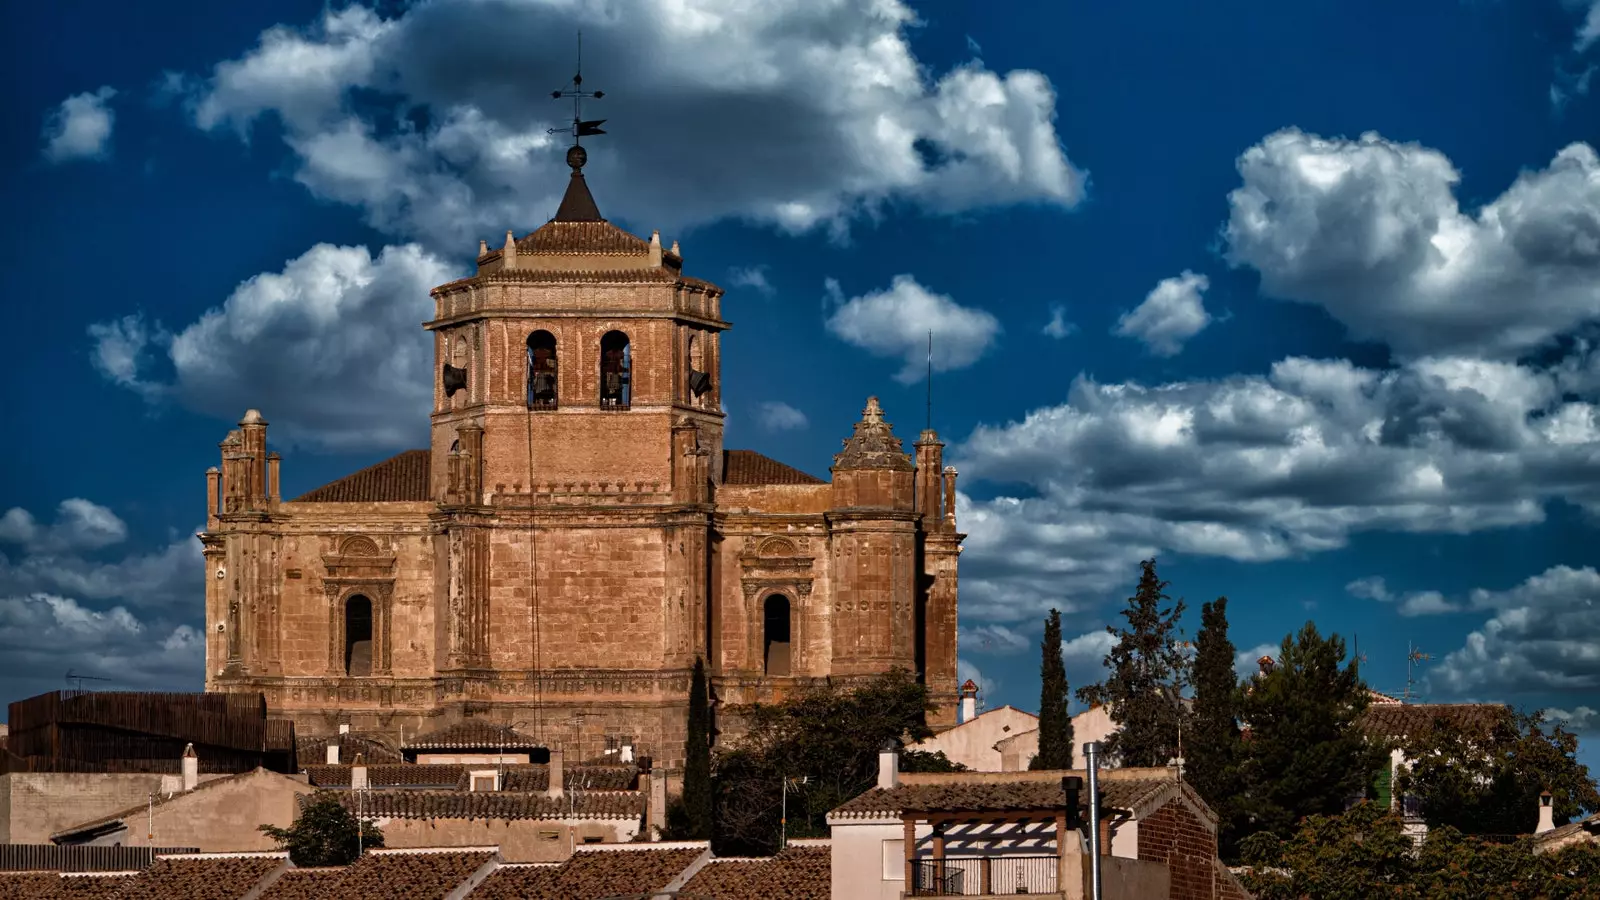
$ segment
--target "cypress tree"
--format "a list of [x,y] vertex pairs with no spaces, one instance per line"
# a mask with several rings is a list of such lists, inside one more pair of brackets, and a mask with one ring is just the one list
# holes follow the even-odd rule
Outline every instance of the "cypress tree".
[[689,703],[686,756],[682,800],[687,831],[692,839],[709,839],[712,828],[712,805],[710,745],[710,718],[708,688],[702,659],[697,657],[693,670]]
[[1068,687],[1062,653],[1062,636],[1059,610],[1051,609],[1047,617],[1041,648],[1041,695],[1039,717],[1039,744],[1037,753],[1029,764],[1029,769],[1042,770],[1067,769],[1071,767],[1073,743],[1073,728],[1068,709]]
[[1193,677],[1194,696],[1190,724],[1185,731],[1184,750],[1186,779],[1219,816],[1219,852],[1227,859],[1233,858],[1237,840],[1235,811],[1241,784],[1239,775],[1240,731],[1238,720],[1238,682],[1234,670],[1235,647],[1229,638],[1225,596],[1202,606]]
[[1105,754],[1122,766],[1166,766],[1177,753],[1182,709],[1181,692],[1187,681],[1188,663],[1176,641],[1178,621],[1186,606],[1182,600],[1166,608],[1168,583],[1157,576],[1154,559],[1143,561],[1140,581],[1123,614],[1129,624],[1122,630],[1108,625],[1107,632],[1118,639],[1104,660],[1110,674],[1106,682],[1079,690],[1080,702],[1107,705],[1112,720],[1120,727],[1102,743]]
[[1322,637],[1313,623],[1307,622],[1297,635],[1285,636],[1277,663],[1266,675],[1256,676],[1243,694],[1240,712],[1250,734],[1243,746],[1247,812],[1255,831],[1269,831],[1286,840],[1304,816],[1341,814],[1350,800],[1367,795],[1375,774],[1388,763],[1386,749],[1368,740],[1357,722],[1370,701],[1355,660],[1345,662],[1345,644],[1339,636]]

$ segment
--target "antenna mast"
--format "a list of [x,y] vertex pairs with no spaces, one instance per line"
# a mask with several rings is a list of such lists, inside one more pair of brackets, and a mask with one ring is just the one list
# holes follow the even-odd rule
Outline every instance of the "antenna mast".
[[926,426],[927,430],[932,430],[932,360],[933,332],[930,328],[928,333],[927,356],[927,379],[926,392],[927,396],[926,403]]
[[1414,689],[1415,682],[1414,675],[1414,666],[1421,662],[1430,660],[1431,656],[1417,648],[1408,641],[1407,671],[1407,678],[1404,699],[1409,702],[1415,696]]

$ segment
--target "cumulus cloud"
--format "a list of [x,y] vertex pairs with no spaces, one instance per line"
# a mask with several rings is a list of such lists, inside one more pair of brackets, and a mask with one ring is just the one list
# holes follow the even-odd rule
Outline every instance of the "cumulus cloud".
[[108,154],[115,116],[108,103],[118,92],[106,85],[93,92],[82,93],[68,97],[47,116],[42,133],[44,143],[43,154],[46,160],[55,163],[84,159],[102,159]]
[[1269,656],[1276,659],[1281,651],[1281,644],[1267,643],[1261,643],[1250,648],[1236,651],[1235,658],[1235,673],[1243,680],[1261,672],[1259,661],[1263,656]]
[[1578,706],[1571,710],[1556,708],[1550,708],[1543,710],[1545,716],[1548,721],[1558,722],[1567,730],[1574,733],[1581,733],[1600,730],[1600,711],[1588,706]]
[[81,498],[63,500],[58,507],[55,521],[47,526],[38,522],[30,512],[19,507],[13,507],[0,517],[0,543],[20,544],[30,552],[55,552],[65,550],[97,549],[123,541],[127,536],[126,524],[108,508]]
[[1600,690],[1600,574],[1590,567],[1555,566],[1504,592],[1478,588],[1469,597],[1473,608],[1494,612],[1483,626],[1469,634],[1463,647],[1447,655],[1429,675],[1430,685],[1456,696],[1489,689],[1511,694],[1539,692],[1575,692],[1592,697]]
[[766,297],[772,297],[775,293],[775,289],[770,283],[767,277],[768,266],[763,265],[751,267],[737,267],[729,270],[728,285],[732,288],[749,288]]
[[1075,664],[1079,666],[1100,665],[1115,644],[1117,639],[1108,631],[1103,628],[1073,637],[1063,643],[1062,654],[1065,661],[1069,664]]
[[252,407],[262,409],[281,441],[341,450],[410,447],[420,441],[431,399],[432,342],[418,324],[434,314],[429,289],[454,277],[447,265],[416,245],[387,247],[375,258],[364,248],[318,244],[277,272],[257,275],[244,282],[222,303],[173,335],[136,315],[91,326],[94,363],[105,377],[154,401],[174,401],[189,409],[230,420]]
[[9,697],[18,698],[67,687],[67,671],[111,679],[100,686],[125,690],[200,690],[203,676],[204,640],[197,628],[184,624],[166,627],[146,623],[121,605],[104,610],[91,609],[70,598],[43,593],[23,596],[0,595],[0,684]]
[[957,678],[962,684],[971,679],[978,687],[980,698],[991,696],[996,688],[996,682],[986,676],[976,665],[965,659],[958,659],[957,668]]
[[1002,330],[998,319],[987,311],[962,306],[947,295],[935,294],[922,286],[910,274],[895,275],[889,288],[844,300],[837,281],[830,279],[825,283],[829,296],[841,300],[827,320],[827,328],[835,336],[874,355],[901,359],[904,365],[894,378],[905,385],[921,380],[926,374],[930,331],[933,344],[932,367],[935,371],[959,370],[975,363],[994,343]]
[[785,403],[777,401],[768,401],[758,404],[757,421],[764,430],[773,431],[799,430],[808,427],[808,420],[803,412]]
[[1395,605],[1402,616],[1410,617],[1457,612],[1463,608],[1460,604],[1450,600],[1438,591],[1430,590],[1408,592],[1402,595],[1396,595],[1390,592],[1383,577],[1370,576],[1353,581],[1346,585],[1346,591],[1356,597]]
[[[950,452],[963,477],[996,484],[999,495],[981,502],[958,496],[958,516],[968,538],[963,556],[963,613],[1000,622],[1031,618],[1053,605],[1078,609],[1131,578],[1139,560],[1168,551],[1249,562],[1284,559],[1339,548],[1356,532],[1467,533],[1544,521],[1543,502],[1554,497],[1600,511],[1600,470],[1594,402],[1577,391],[1584,379],[1518,364],[1459,358],[1428,358],[1387,370],[1364,369],[1345,361],[1288,358],[1266,373],[1155,385],[1075,380],[1064,404],[1032,410],[1021,421],[981,426]],[[1413,612],[1427,612],[1427,600],[1417,600]]]
[[1208,277],[1185,270],[1180,276],[1161,280],[1139,306],[1121,316],[1112,333],[1141,341],[1154,356],[1171,357],[1181,352],[1184,344],[1213,321],[1203,306],[1203,294],[1209,287]]
[[1460,175],[1444,154],[1417,144],[1394,142],[1370,132],[1357,140],[1325,139],[1293,128],[1274,133],[1245,152],[1237,162],[1243,184],[1229,195],[1231,214],[1224,230],[1230,262],[1258,270],[1265,294],[1322,307],[1360,339],[1384,342],[1402,356],[1469,355],[1511,360],[1600,314],[1600,158],[1589,144],[1575,143],[1560,151],[1546,168],[1524,173],[1498,197],[1474,212],[1463,211],[1455,192]]
[[1042,330],[1043,335],[1056,339],[1062,339],[1077,331],[1077,326],[1073,323],[1066,320],[1066,312],[1063,305],[1052,305],[1050,309],[1051,317]]
[[958,635],[958,643],[969,651],[991,655],[1005,655],[1021,653],[1033,645],[1033,641],[1027,636],[1018,631],[1001,624],[990,623],[972,627],[961,626]]
[[[1055,129],[1055,91],[1038,71],[992,72],[976,61],[936,74],[912,53],[908,35],[916,16],[902,0],[820,4],[795,0],[756,4],[717,0],[631,7],[627,16],[603,7],[546,0],[486,7],[471,0],[440,0],[386,18],[361,6],[328,11],[310,25],[269,28],[250,52],[218,64],[190,101],[198,126],[249,134],[262,117],[276,117],[299,164],[295,177],[316,195],[357,206],[378,229],[440,248],[548,218],[565,183],[564,138],[545,131],[564,124],[569,107],[539,98],[572,78],[572,34],[581,27],[590,68],[584,84],[608,93],[583,113],[608,120],[609,136],[595,146],[588,171],[603,211],[651,227],[682,228],[727,217],[763,222],[794,233],[824,227],[841,236],[853,220],[891,202],[908,202],[940,214],[1033,201],[1071,207],[1082,197],[1084,175],[1067,158]],[[661,133],[692,135],[690,140],[646,140]]]

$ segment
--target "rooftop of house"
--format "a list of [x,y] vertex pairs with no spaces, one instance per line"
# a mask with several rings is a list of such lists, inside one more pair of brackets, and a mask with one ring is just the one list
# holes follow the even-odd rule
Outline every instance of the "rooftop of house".
[[1503,704],[1421,704],[1374,702],[1361,714],[1360,725],[1370,736],[1397,739],[1419,734],[1441,721],[1471,733],[1486,733],[1498,725],[1511,722],[1511,709]]
[[[504,774],[504,791],[545,791],[549,785],[549,766],[544,764],[431,764],[391,763],[366,766],[368,787],[449,790],[469,790],[472,773],[493,769]],[[611,763],[597,765],[585,764],[564,767],[564,788],[577,791],[632,791],[638,789],[640,771],[635,765]],[[322,788],[347,788],[351,786],[353,764],[308,765],[304,769],[312,785]]]
[[785,900],[829,900],[831,893],[831,847],[826,844],[788,846],[773,857],[754,859],[712,859],[688,880],[681,892],[683,896],[745,898],[781,898]]
[[257,767],[254,771],[200,781],[193,789],[166,794],[156,793],[147,801],[112,814],[101,816],[51,834],[50,839],[57,843],[77,836],[86,835],[100,830],[117,828],[127,819],[144,815],[173,803],[180,802],[220,787],[253,778],[268,778],[291,782],[297,779]]
[[639,819],[645,811],[646,797],[637,791],[570,791],[559,797],[552,797],[543,792],[392,789],[360,792],[339,791],[338,796],[343,806],[368,816],[393,819],[548,820],[575,818],[592,819]]
[[[1001,812],[1032,813],[1062,809],[1067,800],[1061,783],[1064,776],[1076,776],[1087,780],[1085,771],[1078,770],[989,773],[967,772],[945,773],[901,773],[897,787],[871,789],[830,811],[829,819],[897,817],[909,813]],[[1100,797],[1104,808],[1128,811],[1137,817],[1180,792],[1215,818],[1189,786],[1177,780],[1174,770],[1159,768],[1124,768],[1100,772]]]

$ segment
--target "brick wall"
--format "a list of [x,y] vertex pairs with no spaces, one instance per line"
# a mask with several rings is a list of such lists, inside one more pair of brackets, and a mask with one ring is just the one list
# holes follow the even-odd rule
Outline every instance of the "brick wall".
[[1175,798],[1138,821],[1138,859],[1164,862],[1170,871],[1171,900],[1216,900],[1218,887],[1216,873],[1216,841],[1214,832],[1183,800]]

